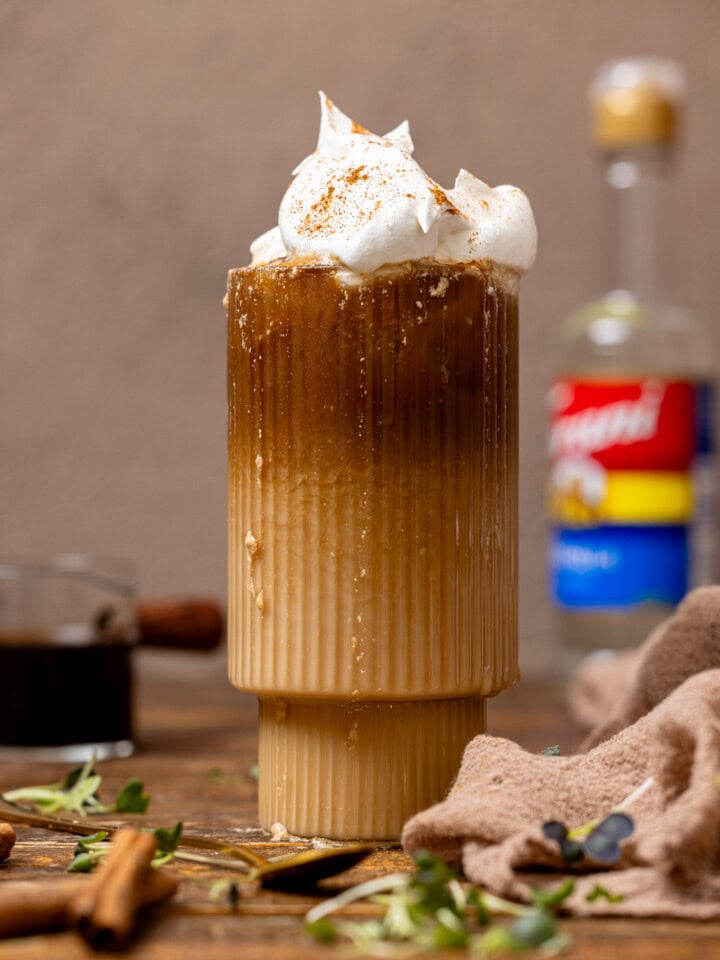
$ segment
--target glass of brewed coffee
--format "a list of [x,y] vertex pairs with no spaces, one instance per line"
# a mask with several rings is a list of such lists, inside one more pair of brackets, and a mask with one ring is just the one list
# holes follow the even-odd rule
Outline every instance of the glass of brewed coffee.
[[3,679],[3,694],[0,698],[0,758],[75,761],[129,756],[133,751],[131,650],[137,638],[134,601],[135,587],[131,564],[117,560],[101,560],[76,553],[39,558],[0,558],[0,674]]

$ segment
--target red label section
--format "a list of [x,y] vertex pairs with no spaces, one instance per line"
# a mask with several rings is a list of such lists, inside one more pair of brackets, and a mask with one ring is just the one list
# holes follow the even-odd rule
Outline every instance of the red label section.
[[563,378],[554,382],[549,391],[550,423],[549,451],[551,460],[562,458],[592,458],[609,470],[686,471],[694,456],[694,388],[690,383],[649,378],[642,381],[588,381]]

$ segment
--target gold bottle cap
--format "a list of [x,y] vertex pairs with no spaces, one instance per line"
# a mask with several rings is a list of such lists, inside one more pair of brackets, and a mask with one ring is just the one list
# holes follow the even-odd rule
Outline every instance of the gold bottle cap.
[[685,88],[684,71],[676,62],[657,58],[635,58],[613,61],[603,66],[598,72],[590,88],[590,96],[594,141],[600,148],[608,150],[634,146],[672,144],[676,138],[680,110]]

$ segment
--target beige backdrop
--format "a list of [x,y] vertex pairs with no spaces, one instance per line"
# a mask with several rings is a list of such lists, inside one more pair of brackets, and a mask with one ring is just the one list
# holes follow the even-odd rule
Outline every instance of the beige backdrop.
[[0,361],[0,547],[4,552],[79,550],[135,557],[144,592],[225,591],[224,326],[221,304],[227,267],[245,263],[250,239],[274,223],[277,206],[294,164],[314,148],[318,118],[317,89],[322,88],[359,122],[381,132],[409,118],[420,164],[446,185],[462,164],[491,183],[510,182],[525,188],[534,205],[541,237],[539,262],[524,286],[522,332],[521,631],[525,672],[552,668],[556,658],[545,598],[542,506],[543,388],[556,358],[552,337],[559,317],[602,288],[601,196],[586,138],[585,89],[597,63],[612,56],[651,52],[678,57],[688,68],[692,95],[687,124],[685,175],[691,298],[711,326],[720,300],[720,196],[718,184],[720,81],[720,3],[712,0],[372,0],[357,5],[330,0],[125,0],[0,0],[0,244],[1,348]]

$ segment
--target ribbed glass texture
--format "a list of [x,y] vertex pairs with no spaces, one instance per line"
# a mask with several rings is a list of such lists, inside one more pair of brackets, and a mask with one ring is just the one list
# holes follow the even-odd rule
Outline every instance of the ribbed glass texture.
[[492,266],[455,267],[421,262],[378,274],[353,284],[332,267],[270,265],[231,272],[228,291],[229,489],[229,672],[234,684],[262,695],[380,701],[493,695],[517,679],[517,309],[515,277]]
[[484,697],[423,701],[340,703],[326,700],[261,698],[259,753],[259,821],[267,826],[280,821],[295,835],[385,840],[398,839],[404,822],[414,813],[442,800],[457,773],[465,744],[485,727],[485,701]]

